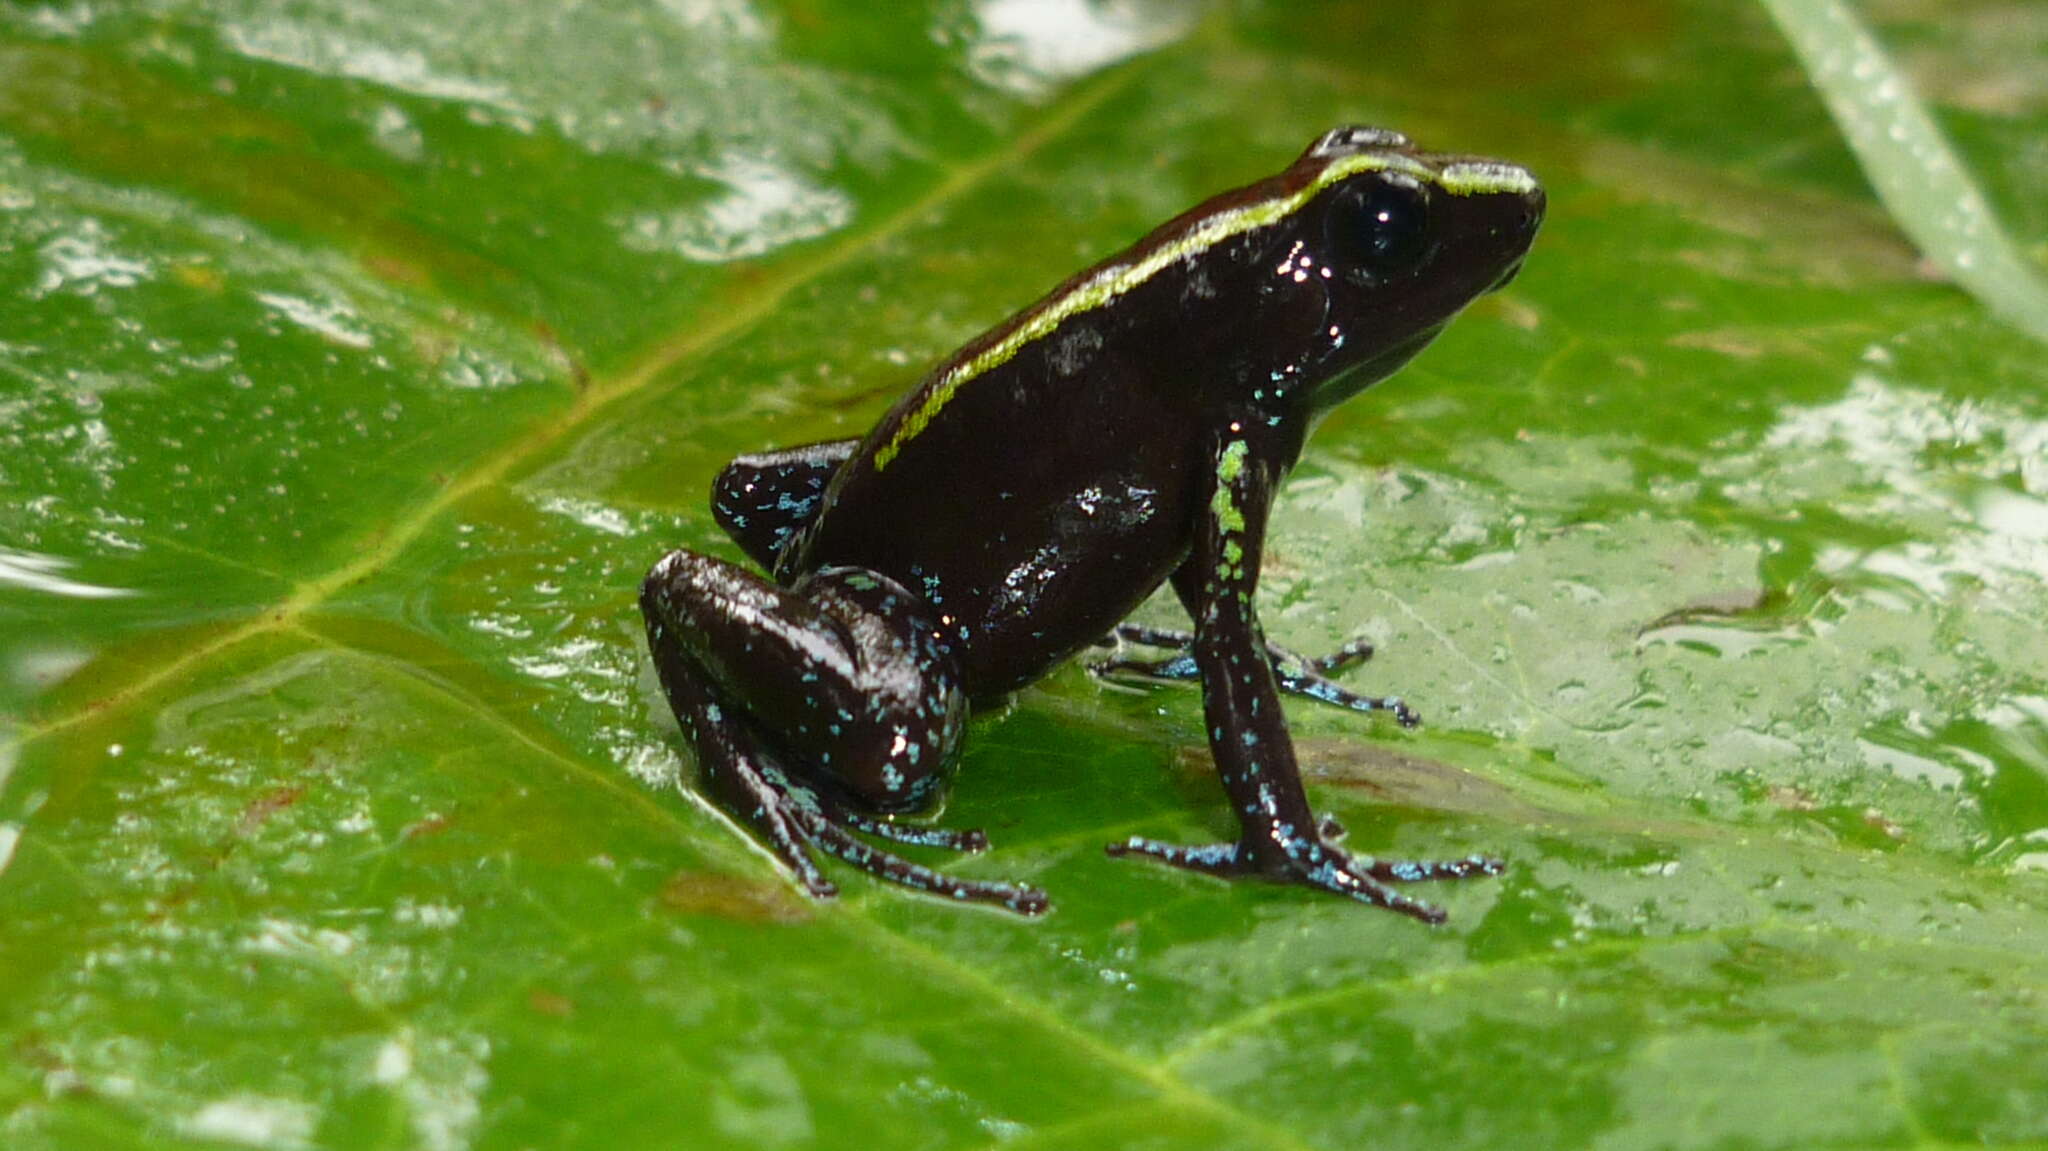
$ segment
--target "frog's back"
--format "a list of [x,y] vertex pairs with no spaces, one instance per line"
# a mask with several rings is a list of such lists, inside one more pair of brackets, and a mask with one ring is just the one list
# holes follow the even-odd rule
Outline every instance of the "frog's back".
[[[1165,578],[1186,552],[1199,479],[1188,469],[1203,434],[1198,405],[1175,381],[1179,356],[1163,355],[1150,339],[1134,343],[1123,313],[1073,320],[1051,339],[1035,341],[947,396],[910,436],[894,441],[902,419],[885,419],[836,476],[821,514],[790,559],[796,571],[846,563],[882,571],[927,598],[960,654],[969,692],[984,697],[1029,683],[1115,625]],[[941,375],[935,372],[891,417],[927,401]]]

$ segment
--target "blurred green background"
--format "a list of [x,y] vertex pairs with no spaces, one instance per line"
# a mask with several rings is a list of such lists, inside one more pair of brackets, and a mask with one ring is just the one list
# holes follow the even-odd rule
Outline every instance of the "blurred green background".
[[[9,1148],[1847,1148],[2041,1145],[2048,1127],[2048,353],[1938,275],[1879,202],[1797,58],[1761,7],[1713,0],[1392,4],[1035,0],[477,5],[456,0],[56,1],[0,5],[0,1142]],[[997,850],[947,868],[1044,885],[1058,910],[1040,923],[935,904],[835,868],[846,897],[810,905],[743,838],[677,786],[690,770],[645,662],[633,593],[648,563],[675,545],[738,558],[707,515],[706,484],[733,453],[861,432],[931,360],[1200,197],[1279,169],[1322,129],[1353,120],[1530,165],[1549,187],[1551,220],[1514,288],[1480,302],[1410,369],[1328,419],[1281,500],[1260,602],[1274,639],[1316,650],[1363,631],[1381,652],[1351,683],[1412,698],[1429,720],[1418,732],[1307,704],[1291,709],[1314,798],[1372,852],[1503,855],[1506,875],[1433,890],[1453,914],[1441,929],[1298,891],[1216,881],[1103,857],[1115,837],[1215,838],[1233,826],[1204,749],[1196,691],[1105,685],[1073,667],[977,719],[943,822],[988,828]],[[2037,272],[2048,262],[2048,5],[2010,0],[1873,0],[1855,5]]]

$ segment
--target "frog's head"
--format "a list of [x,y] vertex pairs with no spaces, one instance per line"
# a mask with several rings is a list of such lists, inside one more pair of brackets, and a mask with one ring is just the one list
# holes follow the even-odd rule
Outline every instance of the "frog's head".
[[1293,214],[1290,265],[1276,273],[1301,283],[1321,281],[1327,293],[1329,346],[1310,372],[1316,383],[1309,402],[1324,411],[1394,371],[1416,354],[1472,299],[1505,285],[1517,273],[1543,217],[1546,197],[1534,177],[1520,166],[1484,158],[1421,152],[1399,133],[1367,127],[1345,127],[1324,134],[1281,178],[1302,200]]

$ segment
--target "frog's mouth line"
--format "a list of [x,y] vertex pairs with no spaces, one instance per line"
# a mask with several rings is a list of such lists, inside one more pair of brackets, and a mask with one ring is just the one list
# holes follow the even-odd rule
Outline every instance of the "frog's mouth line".
[[1485,292],[1490,293],[1500,291],[1509,285],[1518,275],[1524,264],[1526,257],[1516,259]]
[[1356,370],[1364,372],[1376,379],[1390,374],[1418,354],[1422,348],[1434,340],[1446,325],[1439,323],[1422,328],[1407,338],[1384,349],[1378,354],[1362,362]]

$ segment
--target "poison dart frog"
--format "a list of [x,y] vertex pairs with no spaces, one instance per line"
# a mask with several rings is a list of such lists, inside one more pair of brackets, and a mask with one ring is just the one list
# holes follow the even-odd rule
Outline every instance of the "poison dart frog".
[[[766,844],[812,897],[837,892],[814,856],[819,850],[893,883],[1034,916],[1050,906],[1037,887],[955,877],[881,849],[869,840],[982,851],[986,836],[890,819],[931,806],[957,755],[969,709],[1031,683],[1105,637],[1179,650],[1169,659],[1113,661],[1113,669],[1200,680],[1210,751],[1241,829],[1235,841],[1192,847],[1133,837],[1107,850],[1218,876],[1250,876],[1316,888],[1436,923],[1444,913],[1400,890],[1409,881],[1496,874],[1502,865],[1484,856],[1430,863],[1347,854],[1336,822],[1315,816],[1305,796],[1280,699],[1283,690],[1416,722],[1400,701],[1355,695],[1328,678],[1369,651],[1361,645],[1309,661],[1265,642],[1254,601],[1270,507],[1319,417],[1413,358],[1471,300],[1510,282],[1544,216],[1545,194],[1527,169],[1497,160],[1423,151],[1398,132],[1354,125],[1327,132],[1279,174],[1205,200],[942,359],[862,437],[739,457],[714,481],[714,518],[770,577],[685,549],[664,556],[645,579],[640,599],[659,680],[699,764],[701,790]],[[1185,634],[1120,623],[1164,581],[1194,621]]]

